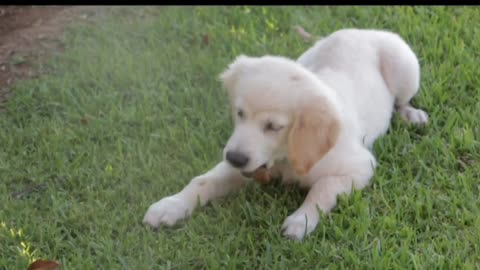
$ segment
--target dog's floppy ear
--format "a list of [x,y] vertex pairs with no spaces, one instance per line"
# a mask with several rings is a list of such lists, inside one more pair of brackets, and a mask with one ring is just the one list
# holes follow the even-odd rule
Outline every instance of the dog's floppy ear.
[[333,109],[333,105],[324,97],[317,97],[310,99],[301,105],[297,112],[296,118],[290,131],[288,139],[288,157],[296,172],[301,176],[307,174],[314,165],[318,161],[335,145],[340,131],[340,123],[337,112]]
[[239,55],[229,66],[223,73],[221,73],[219,77],[222,82],[227,90],[231,91],[231,90],[237,81],[240,76],[247,70],[249,60],[251,60],[249,56],[243,55]]

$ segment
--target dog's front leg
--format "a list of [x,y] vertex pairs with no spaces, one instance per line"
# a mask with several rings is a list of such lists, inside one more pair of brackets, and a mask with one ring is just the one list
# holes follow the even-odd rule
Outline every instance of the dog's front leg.
[[323,177],[313,184],[300,208],[299,208],[285,220],[282,227],[284,236],[294,240],[301,240],[315,229],[319,221],[319,210],[327,214],[336,204],[337,200],[337,196],[343,193],[350,193],[353,182],[351,177],[347,176],[326,176],[328,177]]
[[198,204],[201,206],[212,200],[223,196],[244,186],[248,180],[242,176],[240,172],[232,167],[224,161],[222,161],[205,174],[198,176],[192,179],[189,184],[176,194],[166,197],[150,206],[144,217],[143,222],[153,227],[157,227],[161,225],[173,226],[180,220],[190,216]]

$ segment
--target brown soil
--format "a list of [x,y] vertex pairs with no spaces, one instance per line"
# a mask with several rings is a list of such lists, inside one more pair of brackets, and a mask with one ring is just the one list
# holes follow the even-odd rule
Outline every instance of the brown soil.
[[39,74],[39,70],[34,70],[34,64],[45,60],[50,54],[61,51],[63,46],[61,38],[66,26],[75,20],[86,20],[97,14],[101,7],[95,6],[0,6],[0,111],[11,94],[11,86],[16,80],[34,77]]

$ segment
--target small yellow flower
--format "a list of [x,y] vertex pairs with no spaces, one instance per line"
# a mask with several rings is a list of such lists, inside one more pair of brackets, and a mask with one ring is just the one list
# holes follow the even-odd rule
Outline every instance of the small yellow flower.
[[113,169],[112,164],[111,166],[110,164],[106,166],[105,171],[108,173],[112,173],[113,171]]
[[267,19],[265,21],[267,25],[267,26],[270,30],[274,30],[275,29],[275,25],[274,22],[272,22]]

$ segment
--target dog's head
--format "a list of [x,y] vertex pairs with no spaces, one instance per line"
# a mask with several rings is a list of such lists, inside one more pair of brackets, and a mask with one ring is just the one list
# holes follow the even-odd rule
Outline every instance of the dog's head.
[[264,166],[270,167],[274,161],[288,157],[293,167],[299,175],[305,175],[336,143],[340,129],[340,123],[336,106],[330,97],[328,86],[324,85],[310,72],[293,61],[282,57],[267,56],[256,58],[241,55],[221,75],[220,77],[229,93],[235,126],[234,130],[224,150],[224,159],[238,169],[245,175],[249,175],[258,168]]

